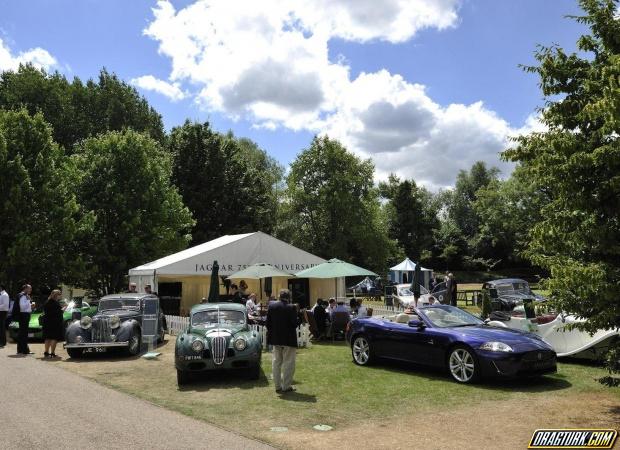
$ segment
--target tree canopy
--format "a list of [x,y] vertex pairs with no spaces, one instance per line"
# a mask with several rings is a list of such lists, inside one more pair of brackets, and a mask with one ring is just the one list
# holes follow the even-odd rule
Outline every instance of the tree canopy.
[[60,281],[71,282],[79,277],[78,273],[83,267],[74,240],[89,228],[88,218],[80,215],[78,203],[71,187],[70,172],[67,168],[62,148],[53,142],[51,129],[40,113],[32,116],[25,110],[15,111],[0,111],[0,214],[2,225],[0,229],[0,277],[14,290],[24,283],[32,283],[38,292],[57,286]]
[[54,141],[64,147],[67,152],[71,152],[74,145],[83,139],[108,131],[118,131],[128,128],[147,133],[156,140],[163,143],[164,133],[161,117],[134,88],[106,70],[102,68],[97,81],[89,80],[84,84],[77,76],[71,83],[60,73],[47,74],[44,70],[35,68],[30,65],[21,65],[17,71],[5,71],[0,74],[0,109],[11,110],[25,108],[32,114],[40,112],[52,128]]
[[362,160],[346,150],[339,142],[326,137],[315,137],[309,148],[305,150],[292,162],[280,216],[280,235],[301,248],[326,258],[338,257],[381,272],[385,270],[388,258],[395,249],[395,243],[387,237],[387,226],[382,219],[377,190],[373,184],[374,167],[370,160]]
[[89,286],[98,288],[102,292],[112,292],[122,290],[128,269],[185,248],[190,240],[190,231],[194,223],[190,212],[184,205],[176,188],[171,182],[171,156],[156,141],[145,135],[131,130],[120,132],[109,132],[82,142],[72,158],[75,170],[76,193],[83,211],[94,217],[94,229],[88,240],[82,243],[89,270],[88,275]]
[[218,237],[224,234],[244,233],[260,230],[270,234],[273,230],[276,217],[277,204],[276,187],[281,181],[283,170],[280,165],[249,139],[237,139],[231,134],[223,135],[212,130],[208,123],[201,124],[187,121],[184,125],[173,129],[169,141],[169,148],[173,158],[173,181],[179,189],[185,203],[193,213],[197,223],[192,231],[193,243],[201,243]]

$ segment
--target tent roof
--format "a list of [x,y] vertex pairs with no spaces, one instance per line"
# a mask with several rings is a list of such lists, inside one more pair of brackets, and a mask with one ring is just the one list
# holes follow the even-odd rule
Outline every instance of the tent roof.
[[[407,271],[405,272],[414,271],[415,269],[416,263],[412,262],[407,256],[402,262],[395,266],[390,268],[391,271]],[[433,271],[430,269],[428,269],[421,267],[422,272],[423,271]]]
[[233,235],[227,235],[182,251],[136,267],[129,270],[129,275],[173,275],[182,276],[195,275],[210,276],[212,261],[217,260],[220,266],[219,274],[225,276],[230,275],[256,263],[267,263],[283,271],[294,272],[312,267],[325,262],[325,260],[264,233],[260,232]]

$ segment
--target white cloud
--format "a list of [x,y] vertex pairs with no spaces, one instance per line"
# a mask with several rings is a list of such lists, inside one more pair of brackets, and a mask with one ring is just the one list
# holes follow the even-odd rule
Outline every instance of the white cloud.
[[172,65],[170,80],[174,83],[190,83],[199,87],[196,101],[209,111],[216,111],[236,120],[243,119],[250,121],[253,127],[274,130],[280,127],[329,135],[340,140],[351,150],[374,161],[379,179],[391,172],[414,179],[432,189],[452,185],[459,170],[468,168],[479,159],[508,171],[512,166],[500,161],[498,153],[508,145],[507,137],[518,132],[480,102],[469,105],[438,105],[426,93],[425,86],[408,82],[399,75],[384,70],[374,73],[362,73],[353,80],[345,58],[329,59],[329,41],[334,37],[357,42],[380,40],[396,43],[407,41],[423,28],[443,29],[457,25],[459,0],[316,0],[312,1],[254,0],[200,0],[178,11],[167,1],[161,0],[153,10],[155,18],[143,32],[159,43],[159,53],[170,58]]
[[47,50],[37,47],[18,54],[14,56],[7,44],[6,45],[0,37],[0,71],[16,71],[20,64],[25,64],[30,63],[35,67],[47,70],[57,65],[57,61]]
[[145,75],[140,77],[132,79],[131,83],[136,86],[145,90],[150,90],[161,94],[173,101],[178,101],[183,99],[187,96],[180,87],[179,83],[170,83],[150,75]]

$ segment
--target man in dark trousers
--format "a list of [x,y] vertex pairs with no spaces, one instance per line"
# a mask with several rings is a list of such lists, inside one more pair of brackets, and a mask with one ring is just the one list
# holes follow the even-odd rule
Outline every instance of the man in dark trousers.
[[297,310],[295,306],[290,304],[290,292],[286,289],[281,289],[279,296],[279,300],[269,304],[266,321],[267,333],[267,343],[273,347],[272,371],[276,392],[281,393],[290,392],[295,390],[292,385],[295,368],[295,363],[297,344],[297,333],[296,329],[299,324]]
[[3,285],[0,285],[0,348],[6,347],[6,327],[5,323],[7,316],[9,310],[10,302],[9,296],[5,289]]
[[456,307],[457,305],[457,283],[452,273],[448,273],[448,280],[446,284],[447,292],[448,297],[451,305]]
[[17,355],[27,355],[31,354],[28,344],[28,328],[32,309],[32,305],[30,295],[32,291],[32,287],[27,284],[22,287],[22,291],[19,293],[16,301],[17,305],[14,306],[14,311],[19,312],[16,317],[17,317],[19,325],[17,348]]

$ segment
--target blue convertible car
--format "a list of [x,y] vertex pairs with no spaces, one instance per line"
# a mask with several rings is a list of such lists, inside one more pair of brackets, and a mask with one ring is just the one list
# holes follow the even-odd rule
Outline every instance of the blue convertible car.
[[350,322],[346,337],[351,346],[353,359],[356,364],[365,366],[381,358],[407,361],[424,365],[447,368],[454,379],[461,383],[469,383],[486,376],[502,376],[511,377],[549,374],[556,371],[556,354],[552,347],[535,335],[516,330],[489,327],[480,319],[456,307],[444,305],[416,308],[412,314],[399,314],[391,318],[370,318],[356,319]]

